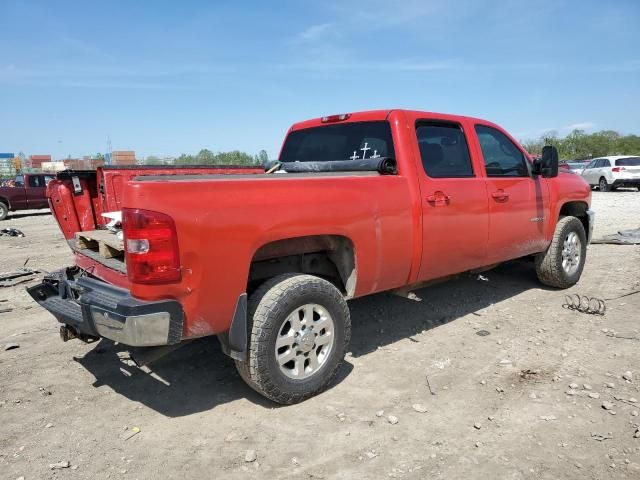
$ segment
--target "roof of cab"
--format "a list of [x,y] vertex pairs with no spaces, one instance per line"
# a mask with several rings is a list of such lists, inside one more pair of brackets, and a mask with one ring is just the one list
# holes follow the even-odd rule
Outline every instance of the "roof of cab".
[[[350,116],[343,122],[348,123],[352,122],[373,121],[386,120],[391,113],[396,111],[400,112],[404,112],[412,116],[420,116],[431,117],[435,119],[454,121],[465,119],[490,124],[492,123],[482,119],[466,116],[425,111],[402,109],[387,109],[385,110],[375,110],[355,112],[345,113]],[[323,116],[294,123],[291,128],[290,131],[325,125],[322,121]]]

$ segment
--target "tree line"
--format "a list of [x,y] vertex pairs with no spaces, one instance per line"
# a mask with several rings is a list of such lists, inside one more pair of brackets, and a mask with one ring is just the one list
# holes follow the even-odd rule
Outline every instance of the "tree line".
[[183,154],[176,158],[168,161],[155,156],[149,156],[141,163],[147,165],[162,165],[166,164],[175,165],[261,165],[268,161],[268,155],[265,150],[261,150],[257,155],[253,155],[237,150],[226,152],[213,152],[207,149],[202,149],[195,155],[191,155]]
[[623,135],[613,130],[604,130],[589,134],[582,130],[576,129],[563,138],[559,137],[557,132],[550,132],[535,140],[525,140],[520,143],[530,154],[537,155],[541,154],[543,145],[553,145],[557,147],[561,160],[586,159],[610,155],[640,155],[640,135]]

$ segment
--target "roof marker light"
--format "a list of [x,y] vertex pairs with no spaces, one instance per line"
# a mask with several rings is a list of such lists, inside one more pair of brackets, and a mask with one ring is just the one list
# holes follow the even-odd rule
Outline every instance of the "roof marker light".
[[347,119],[351,116],[350,112],[345,114],[340,114],[325,116],[321,118],[321,122],[324,123],[331,123],[348,120]]

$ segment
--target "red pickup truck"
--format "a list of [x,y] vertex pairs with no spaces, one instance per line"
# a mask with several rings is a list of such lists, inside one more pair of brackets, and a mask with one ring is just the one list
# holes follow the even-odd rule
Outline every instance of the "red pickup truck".
[[[388,110],[328,116],[298,123],[288,131],[278,161],[264,171],[223,169],[213,174],[158,172],[151,175],[129,174],[113,189],[106,170],[76,178],[62,174],[48,186],[52,210],[75,253],[76,265],[51,275],[28,292],[62,323],[61,336],[89,341],[104,337],[156,355],[199,336],[218,335],[225,353],[234,358],[242,378],[254,389],[278,403],[295,403],[326,389],[342,362],[350,340],[350,318],[346,300],[383,291],[398,290],[409,291],[432,281],[522,257],[534,257],[539,280],[544,284],[562,289],[576,284],[582,272],[595,217],[590,208],[590,188],[581,177],[558,171],[557,150],[546,146],[542,158],[533,161],[520,145],[499,126],[481,119],[416,111]],[[73,242],[74,234],[100,226],[100,211],[121,209],[124,240],[121,257],[106,258]]]
[[49,204],[46,195],[46,186],[49,181],[56,177],[50,174],[31,174],[17,175],[14,180],[9,181],[10,185],[0,185],[0,221],[6,219],[10,211],[48,208]]

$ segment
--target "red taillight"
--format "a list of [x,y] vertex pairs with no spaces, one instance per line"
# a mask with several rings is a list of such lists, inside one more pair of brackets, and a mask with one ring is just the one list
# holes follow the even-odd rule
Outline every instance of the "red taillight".
[[352,115],[348,113],[346,114],[341,114],[326,116],[321,118],[322,123],[330,123],[342,121],[346,120]]
[[174,220],[166,214],[147,210],[122,208],[122,221],[125,244],[125,256],[128,276],[131,282],[145,284],[160,284],[178,282],[181,278],[180,264],[177,235]]
[[625,167],[613,167],[612,170],[612,172],[617,172],[624,171],[625,169]]

